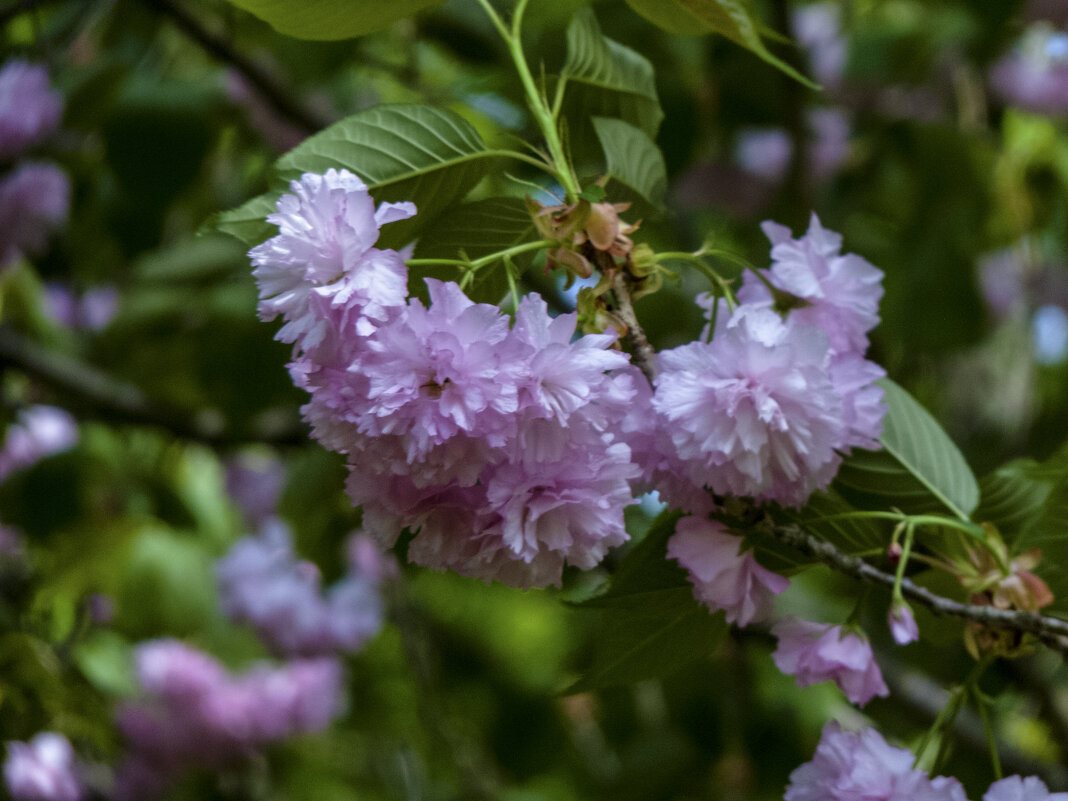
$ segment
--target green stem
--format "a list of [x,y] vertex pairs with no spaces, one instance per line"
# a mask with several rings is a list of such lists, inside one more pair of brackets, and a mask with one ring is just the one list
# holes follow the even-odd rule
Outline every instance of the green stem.
[[988,699],[980,692],[977,686],[972,688],[972,694],[983,724],[984,732],[991,758],[992,766],[996,780],[1003,779],[1003,773],[997,746],[996,738],[991,719]]
[[[728,281],[722,278],[717,271],[701,259],[696,253],[672,251],[657,253],[655,257],[657,263],[664,261],[684,261],[690,263],[715,284],[719,288],[727,302],[729,308],[732,312],[737,306],[737,300]],[[712,328],[714,332],[714,318]],[[715,312],[715,305],[712,311]]]
[[895,581],[892,593],[892,601],[900,603],[903,599],[901,588],[901,584],[911,551],[914,537],[915,527],[915,523],[911,522],[905,524],[905,536],[901,554],[899,559],[895,576]]
[[505,256],[505,271],[513,307],[513,311],[517,311],[519,304],[519,294],[514,273],[515,269],[511,258]]
[[[964,691],[958,687],[953,690],[949,701],[939,712],[931,726],[925,733],[917,749],[913,765],[914,770],[918,767],[925,752],[936,733],[940,733],[947,725],[951,725],[959,710]],[[943,733],[943,743],[946,738]],[[939,751],[941,752],[941,745]]]
[[931,727],[925,734],[918,747],[913,767],[918,767],[921,759],[933,736],[937,733],[942,733],[942,739],[930,770],[932,774],[937,773],[948,752],[948,731],[961,707],[965,698],[978,690],[978,682],[986,668],[992,663],[995,655],[987,653],[973,667],[962,684],[953,690],[949,702],[939,713]]
[[468,272],[472,273],[493,262],[527,252],[538,250],[554,246],[558,244],[555,240],[538,240],[517,245],[487,255],[474,260],[438,258],[428,258],[410,259],[405,262],[408,267],[429,266],[454,266],[466,268]]
[[855,510],[815,518],[810,522],[821,522],[839,519],[882,519],[910,523],[916,526],[942,526],[959,530],[970,535],[975,539],[986,540],[981,527],[969,522],[936,515],[907,515],[900,512]]
[[516,150],[504,149],[487,150],[484,154],[488,157],[497,156],[519,160],[536,167],[544,171],[552,172],[552,165],[543,160]]
[[554,116],[543,94],[539,91],[522,49],[521,34],[521,22],[528,0],[520,0],[514,13],[511,31],[507,28],[488,0],[478,0],[504,40],[509,50],[526,94],[528,106],[545,139],[553,165],[554,174],[572,202],[578,196],[580,189],[562,145]]

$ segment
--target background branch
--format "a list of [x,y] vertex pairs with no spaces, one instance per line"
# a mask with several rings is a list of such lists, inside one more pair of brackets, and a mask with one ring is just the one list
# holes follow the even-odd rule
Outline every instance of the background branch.
[[243,75],[248,81],[279,114],[309,134],[315,133],[330,124],[332,120],[321,117],[303,104],[284,86],[249,58],[233,48],[230,42],[209,30],[192,14],[176,0],[145,0],[145,2],[168,18],[190,39],[216,59],[231,66]]
[[297,419],[251,426],[242,431],[230,426],[216,414],[207,411],[193,412],[147,396],[141,389],[68,355],[51,350],[7,328],[0,327],[0,368],[16,368],[47,385],[69,403],[63,405],[79,417],[100,418],[114,422],[153,425],[165,429],[178,436],[214,445],[260,442],[279,445],[296,445],[308,441],[308,434],[304,425]]

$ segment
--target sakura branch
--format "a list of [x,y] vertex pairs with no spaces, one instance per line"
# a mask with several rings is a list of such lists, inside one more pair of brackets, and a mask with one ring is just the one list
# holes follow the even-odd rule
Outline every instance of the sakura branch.
[[[1068,657],[1068,622],[1029,611],[1009,610],[960,602],[938,595],[906,578],[900,578],[901,593],[910,600],[924,605],[935,614],[956,617],[991,628],[1014,631],[1033,635],[1050,648]],[[809,533],[797,524],[776,524],[766,519],[757,525],[761,532],[819,561],[840,572],[866,582],[894,588],[896,579],[895,575],[880,570],[859,557],[844,553],[832,544]]]

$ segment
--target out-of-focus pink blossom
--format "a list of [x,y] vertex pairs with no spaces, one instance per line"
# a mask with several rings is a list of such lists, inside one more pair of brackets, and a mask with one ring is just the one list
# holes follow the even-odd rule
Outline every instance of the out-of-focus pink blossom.
[[1028,29],[1012,51],[993,65],[990,74],[991,88],[1003,101],[1027,110],[1047,114],[1068,114],[1068,32],[1053,29],[1047,25],[1034,25]]
[[0,161],[9,160],[51,135],[59,124],[63,109],[63,98],[59,93],[51,89],[47,70],[44,66],[16,59],[6,62],[0,70]]
[[295,660],[279,668],[259,666],[235,678],[211,657],[175,640],[160,640],[141,644],[136,653],[138,679],[143,697],[120,706],[116,717],[127,742],[127,753],[117,770],[114,798],[118,801],[142,801],[157,797],[186,770],[195,766],[219,767],[246,758],[268,744],[302,733],[323,730],[339,711],[342,675],[340,663],[332,659]]
[[0,481],[15,471],[28,467],[45,457],[69,449],[77,442],[78,436],[77,424],[72,416],[63,409],[45,405],[36,405],[21,411],[13,424],[8,427],[0,453]]
[[79,801],[84,797],[85,791],[73,748],[65,736],[52,732],[41,732],[27,743],[15,742],[8,743],[8,754],[3,767],[3,772],[8,791],[15,801]]
[[70,200],[70,183],[65,173],[51,164],[27,162],[0,180],[0,270],[25,256],[36,256],[43,253],[50,237],[67,219]]

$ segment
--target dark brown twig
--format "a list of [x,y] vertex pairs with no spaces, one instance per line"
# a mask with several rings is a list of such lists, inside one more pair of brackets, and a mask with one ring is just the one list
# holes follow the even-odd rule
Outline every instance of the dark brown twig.
[[47,385],[69,403],[70,411],[82,417],[99,418],[115,422],[158,426],[180,437],[215,445],[261,442],[279,445],[295,445],[307,441],[308,435],[304,426],[295,419],[241,430],[231,427],[216,414],[191,412],[149,397],[139,388],[114,377],[73,357],[49,349],[9,329],[0,327],[0,368],[16,368]]
[[147,4],[156,9],[171,20],[184,34],[216,59],[231,66],[242,74],[248,81],[279,114],[309,134],[317,132],[328,125],[332,121],[321,117],[303,105],[280,83],[250,59],[233,48],[226,39],[210,31],[177,0],[144,0]]

